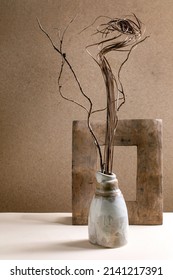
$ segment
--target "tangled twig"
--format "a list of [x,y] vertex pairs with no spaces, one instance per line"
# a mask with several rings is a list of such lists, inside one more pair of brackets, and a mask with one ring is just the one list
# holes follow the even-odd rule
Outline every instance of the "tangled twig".
[[[121,71],[123,67],[128,60],[133,49],[140,43],[144,41],[148,37],[142,38],[142,24],[136,16],[137,15],[133,15],[133,21],[131,18],[127,17],[119,19],[119,18],[112,19],[108,18],[108,22],[100,24],[96,29],[96,32],[92,35],[101,35],[101,39],[95,43],[88,45],[86,48],[87,53],[92,57],[99,67],[102,73],[105,84],[107,97],[107,104],[106,111],[107,109],[105,141],[104,154],[104,172],[108,174],[112,172],[113,161],[114,147],[114,138],[118,122],[118,112],[122,106],[125,102],[125,95],[123,85],[121,81]],[[113,73],[110,65],[107,58],[107,54],[113,51],[125,52],[127,53],[126,57],[122,63],[117,71],[117,79]],[[89,49],[94,47],[98,47],[98,52],[96,58]],[[105,110],[105,108],[100,110],[96,110],[95,112],[99,112]],[[96,22],[97,18],[92,25],[88,26],[90,27]],[[85,30],[89,27],[87,27],[83,30]]]
[[[49,35],[42,26],[39,20],[37,19],[39,27],[43,33],[47,36],[55,51],[58,52],[61,57],[61,65],[58,80],[59,91],[62,98],[79,106],[87,112],[87,125],[97,147],[99,155],[101,172],[108,174],[112,173],[114,146],[114,138],[118,122],[118,112],[125,102],[125,95],[123,85],[121,81],[121,70],[129,58],[131,53],[137,45],[145,40],[147,36],[142,39],[143,32],[142,31],[142,24],[134,13],[131,20],[131,17],[117,18],[112,19],[112,18],[104,16],[100,16],[95,19],[93,23],[88,26],[81,31],[82,32],[91,27],[101,18],[107,19],[107,23],[103,23],[96,27],[96,30],[93,35],[101,36],[101,39],[95,43],[86,46],[86,50],[99,67],[101,71],[105,83],[106,91],[106,96],[107,104],[105,108],[96,110],[93,110],[93,105],[92,101],[84,91],[78,78],[66,54],[63,50],[64,37],[68,28],[75,19],[72,19],[63,32],[61,37],[59,34],[60,43],[58,48],[54,43]],[[68,66],[81,93],[88,102],[89,108],[86,107],[74,100],[66,97],[62,92],[61,80],[65,64]],[[105,140],[104,155],[102,155],[100,144],[92,128],[90,121],[91,115],[106,110],[106,127]],[[127,53],[126,57],[117,70],[117,77],[114,75],[106,55],[112,51],[123,52]],[[90,50],[95,47],[99,50],[95,57]]]

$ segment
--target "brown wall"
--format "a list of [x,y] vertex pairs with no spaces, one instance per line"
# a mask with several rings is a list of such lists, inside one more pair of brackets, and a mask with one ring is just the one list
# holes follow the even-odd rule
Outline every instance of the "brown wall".
[[[64,44],[67,53],[86,91],[93,99],[96,108],[102,107],[104,103],[104,85],[98,68],[85,52],[83,47],[88,43],[89,31],[79,35],[79,31],[89,24],[99,15],[107,15],[111,17],[118,17],[134,12],[145,24],[147,29],[146,33],[151,37],[134,51],[123,71],[123,82],[127,97],[126,102],[120,113],[120,119],[155,118],[163,119],[164,128],[163,141],[164,197],[164,211],[173,211],[173,128],[172,124],[173,114],[172,106],[173,102],[173,31],[173,2],[169,0],[164,1],[160,0],[151,1],[146,0],[18,0],[0,0],[0,52],[1,56],[0,71],[0,171],[0,211],[71,211],[71,140],[72,119],[86,119],[86,113],[73,104],[63,101],[58,94],[57,80],[60,64],[60,60],[47,39],[39,30],[36,20],[37,16],[56,42],[58,42],[57,27],[62,30],[77,13],[79,15],[69,29]],[[124,148],[119,152],[117,147],[115,162],[116,172],[120,180],[120,184],[127,199],[135,199],[136,152],[135,148]],[[80,102],[84,102],[79,94],[71,76],[67,73],[67,82],[64,78],[64,90],[67,95],[77,98]],[[116,56],[112,55],[112,62],[116,64]],[[103,119],[103,116],[97,116],[96,119]]]

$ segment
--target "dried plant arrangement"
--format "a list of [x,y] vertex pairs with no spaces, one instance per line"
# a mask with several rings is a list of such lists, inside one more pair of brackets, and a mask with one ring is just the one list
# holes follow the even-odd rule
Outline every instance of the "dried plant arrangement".
[[[42,26],[39,20],[37,19],[40,30],[46,35],[55,51],[61,56],[61,64],[58,79],[59,92],[62,98],[79,106],[87,112],[87,125],[98,151],[100,166],[100,172],[107,174],[112,174],[114,149],[114,138],[118,123],[118,112],[126,100],[123,85],[121,79],[121,71],[136,46],[145,40],[148,36],[142,38],[145,30],[142,23],[135,14],[121,18],[111,18],[107,16],[100,16],[95,19],[93,23],[86,27],[80,32],[84,32],[89,28],[94,27],[98,21],[102,20],[105,21],[97,26],[93,35],[97,37],[97,41],[86,46],[86,51],[98,66],[102,74],[105,85],[106,97],[106,108],[98,110],[93,110],[93,103],[90,97],[85,92],[64,49],[64,38],[67,30],[76,18],[72,19],[62,33],[59,32],[59,42],[58,47],[53,41],[51,37],[48,33]],[[63,86],[61,83],[62,76],[65,64],[73,76],[73,77],[81,93],[88,103],[88,107],[81,104],[74,99],[66,97],[63,92]],[[102,153],[101,147],[91,125],[91,116],[95,113],[101,112],[102,111],[106,111],[106,126],[104,152]],[[109,62],[108,54],[117,52],[125,52],[125,57],[114,74]],[[96,55],[93,55],[93,49],[97,50]]]

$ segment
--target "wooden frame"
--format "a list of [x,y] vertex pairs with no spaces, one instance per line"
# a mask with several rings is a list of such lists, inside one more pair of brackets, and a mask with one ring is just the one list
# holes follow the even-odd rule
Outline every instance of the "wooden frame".
[[[136,190],[136,201],[126,201],[128,210],[130,224],[139,225],[156,225],[162,224],[163,214],[162,181],[162,120],[154,119],[141,119],[137,120],[119,120],[114,145],[121,146],[137,146],[137,167]],[[90,203],[94,193],[96,184],[95,177],[97,158],[97,151],[92,138],[84,121],[74,121],[73,124],[72,173],[72,221],[74,225],[86,225]],[[93,123],[92,125],[100,143],[104,144],[104,135],[105,127],[103,123]]]

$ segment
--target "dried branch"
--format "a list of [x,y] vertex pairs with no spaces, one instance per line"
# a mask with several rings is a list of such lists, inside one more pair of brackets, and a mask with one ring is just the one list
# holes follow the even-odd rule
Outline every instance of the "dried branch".
[[[93,114],[105,111],[107,109],[107,105],[105,108],[99,109],[92,111],[92,115]],[[117,99],[113,100],[115,101],[112,101],[112,104],[114,102],[115,104],[117,101]],[[124,100],[124,98],[119,98],[119,100],[123,100],[122,99]]]
[[137,47],[136,46],[143,42],[148,38],[150,37],[148,36],[147,36],[143,39],[142,39],[138,42],[131,46],[130,50],[128,50],[128,53],[126,58],[122,63],[119,68],[118,73],[118,79],[121,86],[121,93],[122,93],[124,98],[122,99],[124,99],[123,102],[121,102],[117,109],[118,112],[121,107],[125,102],[125,96],[123,87],[120,77],[121,71],[123,67],[128,60],[133,49]]
[[[42,27],[38,19],[37,20],[39,27],[43,33],[47,36],[53,47],[61,57],[61,65],[58,80],[59,91],[62,98],[79,106],[87,112],[87,125],[98,150],[100,161],[100,168],[101,172],[108,174],[112,173],[114,146],[114,138],[118,123],[118,113],[120,109],[125,102],[125,95],[123,85],[121,81],[121,73],[122,69],[129,58],[132,51],[136,46],[147,38],[141,39],[143,33],[142,30],[142,24],[135,14],[133,14],[132,19],[130,17],[118,18],[112,18],[105,16],[99,16],[88,26],[83,29],[80,33],[91,27],[96,23],[98,19],[104,18],[108,21],[97,26],[93,35],[101,36],[101,39],[96,42],[86,46],[86,51],[100,68],[105,84],[107,105],[104,109],[93,110],[93,105],[92,101],[84,91],[78,78],[66,54],[63,50],[63,44],[65,35],[68,28],[75,18],[70,21],[70,22],[64,30],[61,37],[59,32],[60,47],[56,46],[47,32]],[[78,102],[70,98],[67,98],[62,92],[61,80],[64,70],[64,65],[67,65],[75,80],[81,93],[89,103],[89,109]],[[106,110],[106,127],[104,153],[104,160],[101,152],[101,148],[97,138],[91,126],[90,119],[92,114],[104,111]],[[127,54],[117,71],[116,75],[114,75],[106,55],[111,52],[123,52]],[[96,47],[98,51],[95,57],[89,49]]]
[[[66,54],[63,51],[63,47],[62,49],[63,44],[63,40],[66,32],[69,26],[73,21],[73,19],[65,29],[61,38],[60,39],[60,47],[58,48],[54,43],[50,36],[42,26],[38,18],[37,19],[38,25],[41,31],[46,35],[55,51],[60,55],[62,59],[60,71],[58,79],[58,83],[60,95],[66,100],[71,102],[79,106],[84,109],[87,113],[87,125],[90,132],[94,140],[94,142],[98,150],[100,161],[100,165],[102,172],[103,170],[103,164],[102,157],[101,148],[99,144],[98,140],[94,132],[93,131],[90,121],[90,119],[92,112],[93,104],[91,100],[85,93],[74,70],[71,64],[67,58]],[[77,102],[72,99],[65,97],[62,93],[62,86],[60,83],[61,78],[62,76],[63,70],[65,63],[67,64],[75,80],[82,95],[86,98],[89,103],[89,109]]]
[[[125,102],[125,95],[123,85],[120,78],[121,71],[123,67],[129,58],[132,51],[138,44],[144,41],[147,37],[141,40],[142,32],[142,24],[137,17],[133,13],[133,20],[127,17],[120,19],[117,18],[113,19],[109,19],[108,23],[103,23],[96,27],[96,31],[93,35],[101,35],[101,40],[91,44],[86,47],[87,52],[97,64],[99,66],[102,73],[105,84],[106,90],[107,105],[106,108],[94,111],[93,113],[102,111],[106,109],[107,112],[106,121],[105,146],[104,151],[104,172],[108,174],[112,172],[113,161],[114,145],[114,138],[118,122],[118,112],[122,106]],[[127,52],[127,55],[125,59],[121,64],[117,72],[117,80],[111,69],[111,67],[106,57],[108,53],[113,51]],[[96,57],[94,57],[89,49],[94,47],[98,47],[98,52]],[[94,24],[98,18],[90,25],[91,26]]]

